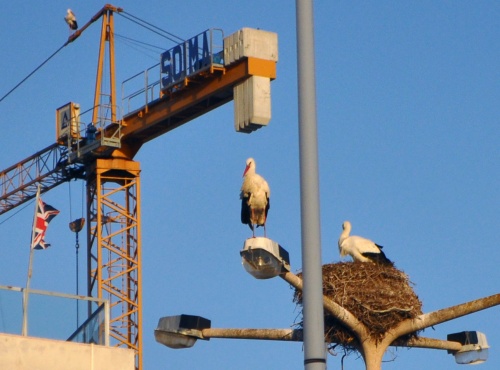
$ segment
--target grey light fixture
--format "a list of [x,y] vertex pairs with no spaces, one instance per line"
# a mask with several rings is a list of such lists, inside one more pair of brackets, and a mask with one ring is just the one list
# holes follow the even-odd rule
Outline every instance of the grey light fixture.
[[464,332],[455,333],[447,335],[447,340],[462,343],[462,348],[458,351],[454,352],[448,351],[448,353],[453,353],[457,364],[471,364],[469,365],[484,363],[488,357],[488,345],[485,334],[477,331],[462,331]]
[[211,321],[202,317],[182,314],[182,315],[162,317],[159,321],[158,326],[154,333],[156,341],[166,346],[174,349],[189,348],[193,346],[197,339],[209,340],[209,338],[204,338],[201,331],[211,327]]
[[265,237],[256,237],[247,239],[244,244],[244,248],[240,252],[242,259],[242,263],[246,271],[256,278],[259,279],[267,279],[277,276],[282,273],[290,271],[289,253],[277,243]]

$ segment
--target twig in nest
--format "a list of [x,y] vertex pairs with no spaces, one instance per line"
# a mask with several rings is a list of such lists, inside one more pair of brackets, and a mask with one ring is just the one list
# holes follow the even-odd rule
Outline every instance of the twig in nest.
[[372,312],[375,313],[386,313],[395,311],[404,312],[410,312],[415,308],[412,306],[408,308],[390,307],[384,310],[380,310],[374,309],[365,304],[361,303],[358,299],[354,298],[355,301],[358,302],[359,305],[367,310]]

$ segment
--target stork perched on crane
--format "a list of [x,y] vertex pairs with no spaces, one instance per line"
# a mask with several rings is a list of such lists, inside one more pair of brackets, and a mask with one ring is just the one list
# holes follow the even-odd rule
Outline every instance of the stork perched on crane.
[[381,264],[393,265],[393,262],[387,258],[382,250],[382,246],[377,244],[370,240],[359,236],[354,235],[350,236],[351,228],[351,224],[348,220],[343,223],[343,230],[338,241],[338,245],[341,257],[345,257],[346,255],[350,255],[354,261],[367,262],[373,262]]
[[266,223],[268,211],[270,207],[270,188],[267,182],[263,177],[256,173],[256,164],[254,158],[248,158],[246,161],[246,167],[243,174],[243,178],[244,178],[240,193],[241,205],[241,222],[244,224],[248,224],[253,233],[253,237],[255,237],[255,229],[254,225],[264,227],[264,236],[266,236]]
[[78,26],[75,14],[73,13],[71,9],[67,9],[67,13],[65,17],[65,20],[69,27],[71,33],[71,30],[77,30],[78,28]]

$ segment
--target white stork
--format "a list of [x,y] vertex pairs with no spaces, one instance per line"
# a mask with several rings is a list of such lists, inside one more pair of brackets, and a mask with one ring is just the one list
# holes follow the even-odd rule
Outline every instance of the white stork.
[[343,223],[343,230],[338,241],[338,245],[341,257],[348,255],[352,257],[354,261],[367,262],[373,262],[383,264],[394,264],[385,255],[383,251],[381,250],[383,247],[368,239],[358,236],[350,236],[351,228],[351,224],[348,220]]
[[255,237],[255,232],[254,225],[264,227],[264,234],[266,237],[266,222],[268,211],[270,207],[270,188],[265,179],[256,173],[256,164],[254,158],[248,158],[246,162],[246,167],[243,176],[244,179],[241,187],[240,198],[242,202],[241,205],[241,222],[244,224],[248,224],[253,233],[253,237]]
[[72,11],[71,9],[67,9],[67,15],[65,16],[65,20],[71,30],[77,30],[78,28],[76,17]]

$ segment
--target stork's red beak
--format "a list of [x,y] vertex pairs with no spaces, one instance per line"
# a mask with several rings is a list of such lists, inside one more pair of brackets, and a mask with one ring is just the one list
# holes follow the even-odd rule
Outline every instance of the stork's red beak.
[[242,177],[244,177],[245,176],[247,172],[250,167],[250,164],[248,164],[245,169]]

